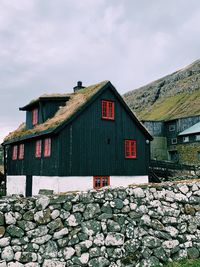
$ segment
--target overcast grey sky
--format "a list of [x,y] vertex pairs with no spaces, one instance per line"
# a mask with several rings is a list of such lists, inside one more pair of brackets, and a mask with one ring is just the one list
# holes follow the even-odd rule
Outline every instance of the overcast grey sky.
[[200,0],[194,0],[56,0],[0,0],[0,86],[1,94],[0,117],[0,140],[19,125],[25,118],[24,112],[17,110],[34,98],[44,93],[63,92],[71,92],[77,81],[82,80],[84,85],[89,85],[104,80],[110,80],[121,94],[138,87],[179,69],[199,58],[200,50]]

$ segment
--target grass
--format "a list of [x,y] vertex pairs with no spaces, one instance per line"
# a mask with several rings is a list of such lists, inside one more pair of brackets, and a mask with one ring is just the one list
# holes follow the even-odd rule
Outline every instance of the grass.
[[46,131],[47,130],[56,128],[58,126],[63,123],[74,115],[77,111],[78,110],[84,106],[89,99],[105,86],[108,81],[103,81],[103,82],[87,87],[75,93],[70,94],[70,98],[66,103],[66,105],[61,107],[52,118],[50,118],[43,123],[42,124],[38,124],[32,129],[26,129],[25,123],[21,124],[18,129],[8,135],[4,140],[5,141],[6,141],[24,136],[28,135],[35,134]]
[[186,259],[188,260],[183,260],[179,262],[168,263],[167,265],[164,265],[164,267],[200,267],[200,259],[192,260],[190,260]]
[[191,93],[180,93],[173,96],[162,98],[157,101],[152,105],[150,109],[143,111],[139,114],[139,117],[145,120],[163,120],[177,118],[182,117],[186,117],[192,115],[196,115],[200,113],[200,90],[197,90]]

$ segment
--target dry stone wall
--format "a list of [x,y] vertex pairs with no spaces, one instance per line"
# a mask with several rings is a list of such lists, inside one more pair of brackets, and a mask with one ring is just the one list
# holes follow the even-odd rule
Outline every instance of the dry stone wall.
[[88,192],[70,193],[65,195],[39,196],[28,198],[16,196],[0,199],[0,252],[1,256],[0,267],[40,267],[62,267],[69,266],[78,267],[82,266],[99,267],[135,266],[139,267],[152,266],[160,266],[170,260],[176,260],[184,258],[198,258],[200,251],[200,180],[187,183],[166,183],[158,186],[130,187],[126,188],[106,189],[97,191],[93,190]]

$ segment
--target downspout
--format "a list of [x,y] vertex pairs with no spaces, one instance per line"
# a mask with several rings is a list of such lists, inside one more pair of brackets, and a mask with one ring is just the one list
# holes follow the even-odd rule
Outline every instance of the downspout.
[[3,152],[4,154],[3,158],[4,166],[4,176],[5,190],[5,194],[7,194],[7,158],[6,153],[7,155],[6,150],[6,145],[2,144],[3,148]]

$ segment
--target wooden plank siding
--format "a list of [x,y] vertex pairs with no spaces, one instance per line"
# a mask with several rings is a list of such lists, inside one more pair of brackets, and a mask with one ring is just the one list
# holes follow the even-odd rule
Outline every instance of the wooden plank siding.
[[[21,175],[56,176],[76,176],[119,175],[123,176],[130,175],[148,175],[150,145],[146,143],[146,137],[137,124],[116,97],[112,90],[109,89],[105,91],[93,102],[74,120],[64,128],[57,135],[45,136],[52,138],[51,157],[44,158],[43,153],[41,158],[35,158],[35,143],[36,139],[31,139],[24,141],[25,149],[24,160],[8,160],[8,175]],[[101,100],[110,100],[115,102],[115,121],[102,119]],[[124,139],[133,139],[137,141],[137,159],[125,159],[124,144]],[[8,148],[8,158],[12,159],[12,149],[10,145]]]
[[[61,154],[62,156],[60,170],[61,168],[61,175],[71,175],[73,176],[86,175],[144,175],[148,174],[149,145],[146,144],[146,140],[144,135],[130,116],[124,109],[120,102],[116,99],[114,94],[111,91],[107,90],[80,115],[73,123],[63,130],[60,140],[61,142]],[[101,119],[101,100],[105,100],[103,99],[115,101],[115,120],[113,121]],[[133,139],[137,140],[137,159],[125,159],[124,150],[124,139]]]

